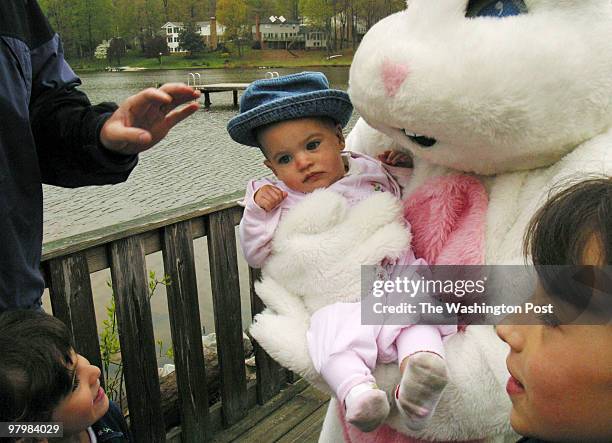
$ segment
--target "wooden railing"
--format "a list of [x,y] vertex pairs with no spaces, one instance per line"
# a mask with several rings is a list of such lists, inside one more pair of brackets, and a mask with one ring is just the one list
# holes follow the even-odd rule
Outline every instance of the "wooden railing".
[[[131,429],[138,442],[161,442],[166,440],[166,429],[161,402],[145,256],[162,250],[164,269],[171,282],[167,289],[168,307],[178,388],[181,420],[180,437],[183,442],[199,442],[209,440],[215,430],[230,426],[246,416],[250,407],[257,403],[263,404],[279,392],[285,380],[285,372],[260,348],[254,344],[257,368],[257,382],[248,386],[245,375],[243,332],[235,231],[243,210],[237,205],[238,195],[233,195],[222,201],[193,206],[112,227],[97,234],[88,234],[45,245],[43,252],[43,267],[54,314],[65,322],[73,333],[76,349],[98,367],[102,366],[90,276],[93,272],[110,268],[115,302]],[[221,403],[209,408],[204,365],[193,240],[203,236],[207,238],[220,374]],[[262,310],[263,305],[252,290],[255,271],[249,270],[252,315]]]

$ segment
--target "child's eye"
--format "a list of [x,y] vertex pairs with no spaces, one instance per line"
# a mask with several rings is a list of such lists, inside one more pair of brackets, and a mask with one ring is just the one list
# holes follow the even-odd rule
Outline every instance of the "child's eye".
[[314,150],[318,148],[320,144],[320,141],[312,141],[307,143],[306,148],[308,150]]
[[277,159],[277,162],[280,164],[288,164],[291,160],[291,156],[289,155],[283,155]]
[[536,314],[536,316],[545,326],[554,328],[559,326],[561,323],[557,316],[553,314],[548,313],[545,313],[541,314]]
[[72,389],[73,392],[76,391],[80,383],[79,379],[77,378],[75,378]]

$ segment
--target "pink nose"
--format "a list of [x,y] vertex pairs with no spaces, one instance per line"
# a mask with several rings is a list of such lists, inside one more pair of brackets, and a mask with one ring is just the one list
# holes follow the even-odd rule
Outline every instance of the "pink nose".
[[407,77],[409,73],[409,68],[405,65],[391,62],[388,60],[384,60],[382,67],[382,74],[383,82],[387,96],[394,97],[397,93],[400,87]]

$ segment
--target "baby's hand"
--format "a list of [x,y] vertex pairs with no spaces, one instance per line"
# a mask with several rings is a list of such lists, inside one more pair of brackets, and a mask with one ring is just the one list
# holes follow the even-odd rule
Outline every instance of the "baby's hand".
[[398,151],[387,150],[382,153],[378,155],[378,159],[382,162],[387,165],[401,167],[405,167],[409,168],[413,166],[412,158],[408,154]]
[[256,204],[267,212],[271,211],[275,208],[286,198],[288,194],[284,191],[272,185],[265,185],[256,191],[254,196],[254,200]]

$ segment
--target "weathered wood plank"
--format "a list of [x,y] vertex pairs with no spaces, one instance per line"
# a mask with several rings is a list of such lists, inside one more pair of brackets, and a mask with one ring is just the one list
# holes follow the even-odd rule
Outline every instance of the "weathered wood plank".
[[143,242],[141,237],[133,236],[110,243],[111,272],[122,355],[122,359],[133,435],[137,442],[155,443],[165,441],[165,429],[161,407],[161,402],[150,304]]
[[[209,419],[210,427],[213,433],[224,428],[223,423],[221,402],[220,402],[210,406]],[[256,387],[254,382],[249,382],[247,385],[247,404],[249,408],[255,407],[257,406],[256,397]],[[182,430],[180,425],[169,430],[167,434],[167,439],[171,441],[180,441]]]
[[[42,261],[45,261],[57,257],[93,248],[97,246],[104,245],[116,240],[148,232],[154,232],[165,226],[177,223],[181,221],[189,220],[237,206],[237,202],[243,198],[245,192],[239,191],[232,194],[210,199],[167,211],[149,215],[107,227],[45,243],[43,247]],[[94,272],[91,266],[90,271]]]
[[248,432],[240,436],[235,442],[273,442],[280,438],[292,430],[296,426],[329,400],[328,396],[324,396],[313,388],[309,387],[297,395],[275,413],[270,415],[261,421]]
[[[254,339],[253,345],[256,362],[257,390],[258,396],[258,402],[260,405],[265,403],[279,392],[281,387],[281,377],[279,377],[279,373],[281,366],[269,356],[261,346],[260,347]],[[259,269],[249,268],[251,307],[252,315],[254,316],[259,313],[266,307],[255,291],[254,284],[260,277],[261,273]]]
[[[84,356],[95,366],[102,368],[102,364],[92,292],[91,282],[86,257],[82,251],[71,255],[53,259],[47,263],[48,267],[47,274],[50,280],[49,285],[51,303],[54,315],[64,322],[71,331],[77,351]],[[100,383],[104,383],[104,377],[100,377]]]
[[228,443],[240,437],[244,434],[248,434],[250,430],[267,417],[278,412],[280,410],[298,394],[308,388],[308,384],[303,380],[301,380],[293,385],[289,385],[266,404],[254,406],[249,412],[248,416],[231,427],[215,434],[213,438],[213,443]]
[[178,388],[184,442],[198,442],[206,439],[208,431],[208,398],[202,340],[193,244],[190,221],[186,221],[163,228],[164,243],[163,248],[164,271],[170,278],[170,284],[167,288],[168,305]]
[[277,443],[314,443],[318,442],[324,419],[327,411],[328,403],[324,403],[315,411],[278,440]]
[[233,221],[233,208],[208,215],[207,222],[208,244],[215,325],[217,337],[219,362],[221,370],[221,391],[224,421],[226,425],[231,425],[245,416],[247,412],[245,367],[242,335],[240,290],[239,283],[235,234]]

